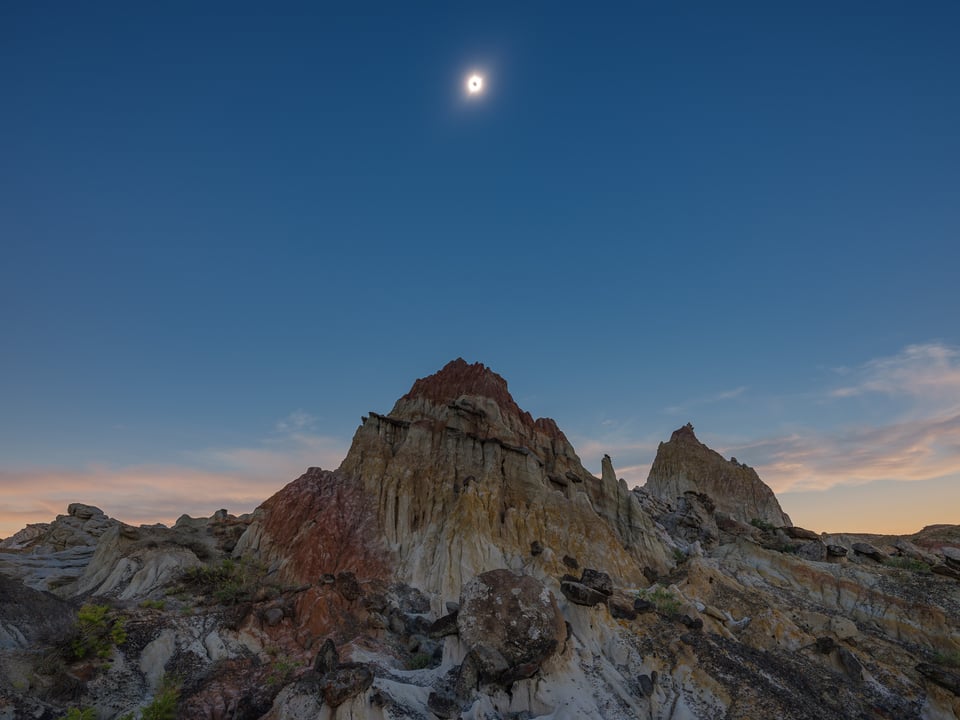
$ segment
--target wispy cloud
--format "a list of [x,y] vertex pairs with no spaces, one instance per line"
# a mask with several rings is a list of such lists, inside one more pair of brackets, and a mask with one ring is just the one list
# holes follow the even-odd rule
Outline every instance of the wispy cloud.
[[310,430],[315,428],[316,418],[303,410],[296,410],[283,419],[277,421],[275,425],[275,432],[279,433],[300,432]]
[[731,400],[741,396],[748,388],[744,385],[739,387],[692,399],[679,404],[665,407],[664,412],[674,415],[685,413],[697,407]]
[[312,465],[332,469],[339,465],[349,446],[345,440],[300,431],[313,423],[306,413],[295,413],[276,424],[288,428],[248,447],[211,448],[197,452],[186,452],[170,463],[126,465],[102,463],[79,468],[39,467],[24,469],[0,469],[0,537],[8,536],[28,523],[50,521],[73,501],[98,505],[109,515],[133,524],[161,522],[170,523],[183,513],[206,517],[221,507],[235,513],[248,512]]
[[839,485],[858,485],[880,480],[918,481],[960,475],[960,350],[941,343],[910,345],[895,355],[871,360],[856,368],[843,368],[844,385],[824,392],[833,402],[842,403],[854,398],[869,403],[872,397],[897,403],[898,410],[885,424],[866,421],[853,426],[832,430],[807,430],[726,448],[741,457],[751,457],[763,477],[777,491],[821,490]]
[[896,355],[872,360],[854,370],[844,368],[842,373],[853,381],[830,391],[831,397],[844,398],[866,395],[873,393],[896,397],[907,398],[919,403],[927,410],[956,411],[960,405],[960,350],[941,343],[928,343],[909,346]]

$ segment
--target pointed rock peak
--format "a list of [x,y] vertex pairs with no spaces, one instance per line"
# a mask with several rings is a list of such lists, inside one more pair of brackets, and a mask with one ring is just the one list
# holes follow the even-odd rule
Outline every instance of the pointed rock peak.
[[700,443],[694,432],[694,426],[689,422],[673,432],[670,439],[671,442],[682,441],[690,441]]
[[468,363],[461,358],[457,358],[432,375],[416,380],[411,389],[402,399],[407,400],[422,398],[441,404],[451,403],[463,395],[487,397],[495,401],[500,408],[518,414],[524,414],[509,393],[506,380],[486,366],[481,363]]
[[790,519],[782,510],[774,493],[760,478],[754,469],[732,458],[728,460],[698,440],[695,435],[692,424],[688,423],[673,432],[669,442],[660,444],[645,487],[654,496],[671,503],[686,492],[691,491],[708,495],[715,504],[716,508],[745,523],[758,519],[779,527],[791,525]]

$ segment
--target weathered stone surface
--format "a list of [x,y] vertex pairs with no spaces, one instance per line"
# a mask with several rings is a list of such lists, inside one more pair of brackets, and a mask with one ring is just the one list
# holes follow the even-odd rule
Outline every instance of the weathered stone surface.
[[315,672],[322,676],[336,669],[339,665],[339,654],[333,641],[328,638],[324,642],[314,659],[313,668]]
[[532,662],[540,663],[555,652],[565,636],[564,620],[553,596],[540,582],[529,576],[518,575],[508,570],[494,570],[479,575],[464,587],[457,620],[460,639],[471,649],[489,648],[503,656],[509,667]]
[[848,556],[848,549],[842,545],[832,544],[827,544],[826,547],[827,555],[833,557],[838,557],[840,558]]
[[610,602],[608,606],[611,616],[618,619],[632,620],[636,619],[638,615],[638,611],[633,608],[618,602]]
[[[361,481],[374,508],[387,545],[396,552],[395,569],[402,580],[445,599],[457,598],[464,583],[481,572],[515,565],[514,557],[530,557],[534,540],[546,549],[533,560],[545,573],[559,575],[564,555],[577,558],[583,566],[600,566],[626,583],[638,583],[643,565],[666,571],[672,565],[652,521],[623,483],[593,476],[584,468],[568,440],[551,419],[535,419],[516,405],[503,379],[487,367],[455,360],[433,375],[418,380],[387,414],[369,413],[338,472]],[[549,479],[571,473],[582,480],[562,487]]]
[[716,509],[741,522],[748,523],[755,518],[779,527],[792,525],[788,516],[784,513],[771,489],[764,484],[753,469],[745,465],[727,460],[700,442],[695,436],[692,425],[688,424],[673,433],[669,442],[660,444],[645,487],[647,491],[669,503],[673,503],[687,491],[707,494],[716,504]]
[[589,568],[585,568],[582,573],[580,583],[607,596],[613,595],[613,585],[612,580],[609,574]]
[[920,663],[916,665],[916,670],[921,673],[924,677],[945,688],[957,696],[960,696],[960,673],[953,672],[939,666],[928,663]]
[[427,704],[429,709],[436,717],[445,719],[452,718],[456,718],[460,716],[460,704],[455,698],[434,691],[429,694]]
[[320,681],[320,691],[326,704],[335,708],[351,698],[364,692],[372,686],[374,679],[374,675],[366,665],[359,663],[342,664],[334,670],[326,674]]
[[607,596],[600,592],[586,586],[579,582],[571,581],[563,581],[560,588],[564,596],[577,605],[592,606],[605,602]]
[[428,630],[428,636],[433,639],[438,639],[447,636],[457,634],[458,630],[457,623],[458,611],[447,615],[443,616],[432,623]]
[[789,537],[796,539],[802,539],[814,541],[819,541],[820,537],[819,534],[813,531],[794,526],[788,526],[783,529]]
[[845,672],[849,678],[855,682],[862,682],[863,669],[862,665],[853,653],[848,649],[839,645],[836,649],[837,656]]
[[870,543],[862,542],[854,542],[852,548],[856,554],[865,556],[877,561],[882,561],[887,555]]

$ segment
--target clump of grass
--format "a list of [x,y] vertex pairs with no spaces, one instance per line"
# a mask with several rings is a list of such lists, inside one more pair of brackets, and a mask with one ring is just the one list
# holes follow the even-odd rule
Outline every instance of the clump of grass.
[[262,568],[253,562],[224,559],[220,565],[203,565],[191,567],[185,570],[181,577],[181,581],[184,586],[212,598],[215,603],[225,605],[236,605],[251,599],[258,585],[259,580],[262,575]]
[[417,670],[426,668],[430,665],[431,659],[430,653],[420,652],[411,657],[407,664],[407,669],[412,670]]
[[931,571],[931,566],[924,562],[912,558],[901,556],[888,557],[884,559],[883,564],[895,568],[928,575]]
[[639,596],[653,603],[658,613],[669,617],[673,617],[679,614],[681,604],[679,599],[669,590],[659,585],[651,589],[641,590]]
[[146,609],[164,610],[166,605],[165,600],[151,600],[147,599],[149,600],[144,600],[140,603],[140,607]]
[[942,665],[954,668],[960,668],[960,651],[938,651],[933,656],[933,662],[936,664]]
[[80,608],[77,618],[77,624],[74,637],[70,642],[70,650],[74,659],[81,660],[92,656],[102,659],[109,657],[114,646],[123,644],[127,637],[124,625],[124,619],[114,612],[107,605],[87,604]]
[[180,692],[180,684],[175,678],[165,675],[162,679],[158,690],[150,704],[141,709],[138,716],[134,711],[119,717],[119,720],[177,720],[177,708]]
[[672,552],[676,564],[678,565],[682,564],[688,560],[688,554],[678,548],[674,548]]
[[279,655],[272,663],[269,673],[266,678],[266,684],[270,686],[278,685],[282,686],[287,684],[293,680],[294,673],[298,668],[298,663],[285,655]]
[[93,708],[79,709],[81,708],[71,707],[68,711],[66,715],[60,717],[58,720],[96,720],[96,715]]

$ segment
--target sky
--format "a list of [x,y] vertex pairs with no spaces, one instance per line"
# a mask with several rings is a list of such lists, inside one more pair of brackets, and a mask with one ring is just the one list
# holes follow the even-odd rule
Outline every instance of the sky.
[[[820,531],[913,532],[931,523],[960,523],[960,40],[957,2],[415,3],[58,3],[0,3],[0,537],[65,512],[68,502],[88,502],[129,523],[170,521],[179,516],[248,511],[311,465],[338,466],[364,413],[387,412],[410,385],[460,355],[503,374],[521,408],[556,419],[594,473],[606,452],[630,485],[643,484],[658,443],[688,421],[707,445],[756,467],[796,524]],[[485,76],[484,93],[467,98],[464,82],[472,71]]]

